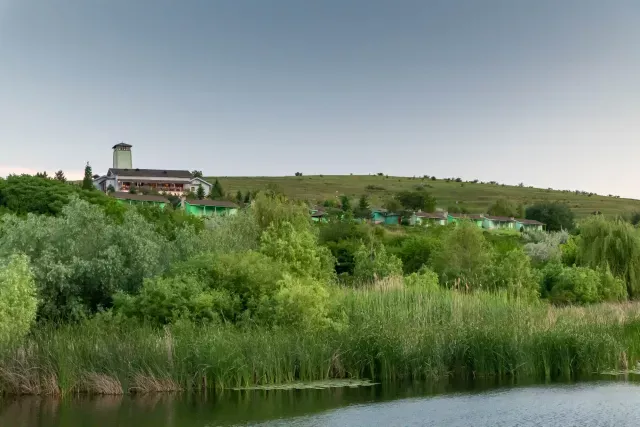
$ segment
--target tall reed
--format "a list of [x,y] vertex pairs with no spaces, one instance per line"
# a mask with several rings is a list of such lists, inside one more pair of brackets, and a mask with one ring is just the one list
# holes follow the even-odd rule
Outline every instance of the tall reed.
[[181,323],[165,328],[96,319],[81,324],[38,328],[26,340],[0,350],[0,392],[17,394],[108,393],[217,389],[335,378],[366,378],[389,381],[404,379],[429,380],[447,376],[463,378],[488,376],[533,379],[574,378],[608,370],[632,368],[640,356],[640,304],[627,304],[558,308],[539,303],[510,298],[506,295],[485,293],[465,294],[453,291],[430,292],[418,289],[386,287],[375,289],[335,289],[333,296],[335,317],[344,320],[332,329],[300,330],[294,327],[274,329]]

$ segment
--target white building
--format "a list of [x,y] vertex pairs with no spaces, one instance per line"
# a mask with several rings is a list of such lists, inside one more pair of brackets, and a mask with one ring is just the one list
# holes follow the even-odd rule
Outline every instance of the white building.
[[96,188],[104,192],[110,191],[127,192],[134,188],[137,192],[152,191],[179,196],[190,191],[197,192],[199,187],[202,186],[206,196],[211,192],[212,184],[199,177],[194,177],[190,171],[182,170],[140,169],[132,167],[131,145],[120,143],[113,146],[113,167],[109,169],[106,175],[101,176],[93,181]]

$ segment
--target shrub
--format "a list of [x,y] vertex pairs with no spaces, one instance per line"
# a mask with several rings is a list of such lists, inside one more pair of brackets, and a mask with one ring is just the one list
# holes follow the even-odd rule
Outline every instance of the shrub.
[[550,298],[554,303],[559,304],[593,303],[600,301],[599,289],[600,281],[600,277],[598,273],[590,268],[582,267],[564,267],[558,276],[554,285],[550,293]]
[[491,277],[488,281],[488,287],[497,290],[502,289],[506,290],[509,294],[526,298],[535,298],[539,296],[539,287],[540,277],[535,270],[531,268],[530,260],[522,249],[515,249],[500,257],[495,262],[491,270]]
[[491,205],[487,211],[488,214],[491,215],[509,217],[518,217],[520,218],[524,216],[524,207],[520,204],[507,199],[502,198],[497,200]]
[[6,265],[0,268],[0,345],[5,344],[11,340],[18,340],[24,337],[28,332],[35,319],[37,307],[36,290],[32,274],[30,270],[27,257],[23,255],[17,255],[11,257]]
[[402,261],[394,255],[388,254],[384,245],[379,245],[373,244],[369,246],[362,244],[355,254],[354,279],[363,284],[369,284],[389,276],[402,276]]
[[431,259],[434,254],[441,250],[442,245],[440,239],[429,236],[412,236],[403,240],[399,249],[396,253],[402,261],[404,273],[407,274],[413,273],[419,271],[422,267],[430,264]]
[[450,283],[455,280],[459,280],[467,287],[480,286],[491,263],[491,248],[480,229],[474,224],[463,221],[444,237],[442,250],[434,259],[433,263],[435,271],[439,274],[444,283]]
[[435,291],[439,289],[439,281],[437,273],[434,272],[426,267],[422,267],[418,272],[411,273],[411,274],[404,277],[404,282],[405,286],[412,288],[418,288],[428,290]]
[[261,252],[287,266],[290,271],[299,276],[309,276],[327,282],[334,281],[334,267],[335,261],[327,248],[319,245],[315,236],[307,229],[297,230],[291,223],[285,222],[280,224],[272,223],[262,235],[261,240]]
[[274,298],[275,323],[283,326],[294,327],[298,327],[308,330],[323,328],[330,325],[328,300],[329,302],[329,293],[321,283],[309,277],[295,277],[286,273],[284,278],[278,282],[279,289]]

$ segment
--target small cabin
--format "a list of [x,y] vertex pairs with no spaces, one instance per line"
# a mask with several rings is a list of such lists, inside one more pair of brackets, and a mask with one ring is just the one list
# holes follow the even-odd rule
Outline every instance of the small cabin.
[[235,215],[240,207],[234,203],[229,201],[204,199],[202,200],[184,200],[182,204],[186,212],[189,214],[197,216],[214,216]]
[[162,209],[164,209],[166,205],[170,205],[170,201],[166,197],[159,195],[154,195],[134,194],[126,192],[114,192],[110,195],[119,202],[123,204],[130,205],[143,205],[156,206]]

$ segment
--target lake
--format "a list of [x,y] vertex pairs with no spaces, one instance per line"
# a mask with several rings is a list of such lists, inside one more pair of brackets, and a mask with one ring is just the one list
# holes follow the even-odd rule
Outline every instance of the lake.
[[68,397],[62,400],[33,397],[0,400],[0,426],[23,427],[202,427],[245,425],[296,427],[319,426],[476,426],[480,427],[521,426],[545,427],[550,426],[576,427],[595,426],[640,426],[640,383],[614,381],[570,384],[502,386],[472,385],[378,385],[371,387],[316,390],[297,390],[225,392],[217,395],[161,394],[132,397]]

